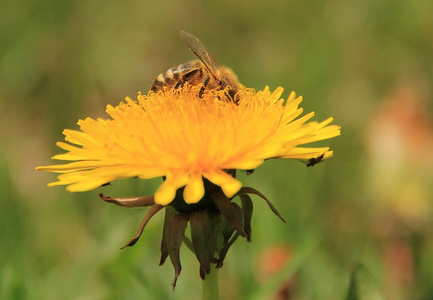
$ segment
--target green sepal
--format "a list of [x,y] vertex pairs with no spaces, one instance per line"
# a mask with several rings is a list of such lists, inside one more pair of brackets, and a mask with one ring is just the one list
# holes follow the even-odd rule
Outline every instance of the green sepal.
[[197,258],[200,264],[201,270],[200,274],[203,280],[205,275],[210,273],[210,265],[212,256],[215,251],[215,246],[214,244],[212,222],[211,222],[209,214],[207,210],[199,210],[193,212],[190,217],[191,235],[192,242],[194,247],[194,251]]
[[[230,238],[233,234],[234,231],[232,227],[228,224],[227,225],[222,232],[223,234],[224,240],[223,247],[219,252],[219,257],[216,266],[216,268],[221,268],[223,264],[223,262],[229,249],[237,239],[239,237],[239,233],[237,231],[231,239]],[[244,219],[242,210],[239,206],[238,204],[232,202],[231,204],[232,206],[239,223],[243,226],[244,226]]]
[[226,219],[223,219],[225,224],[224,228],[222,232],[223,241],[222,243],[222,247],[225,247],[229,241],[235,231],[235,229],[224,220]]
[[168,233],[167,238],[168,252],[172,263],[175,270],[175,275],[174,279],[172,283],[173,289],[175,288],[177,279],[179,277],[181,270],[180,254],[180,250],[187,225],[189,220],[189,216],[185,214],[180,213],[175,215],[169,219],[168,224]]
[[162,237],[160,251],[161,249],[161,255],[159,265],[164,265],[165,261],[169,254],[168,243],[169,222],[171,219],[176,213],[175,209],[170,206],[166,206],[165,213],[165,215],[163,227],[163,233]]
[[181,271],[180,251],[186,228],[189,220],[189,216],[181,213],[177,213],[173,207],[167,206],[165,215],[163,231],[163,235],[161,243],[161,252],[160,265],[164,264],[167,257],[170,256],[170,259],[175,270],[175,276],[172,285],[174,290],[176,283]]
[[253,211],[253,204],[251,198],[246,194],[240,194],[239,196],[241,200],[242,209],[244,220],[244,229],[247,235],[247,241],[251,243],[251,236],[252,232],[251,223]]
[[227,198],[222,192],[218,192],[211,195],[213,201],[217,207],[219,211],[223,216],[229,225],[233,227],[241,236],[246,237],[246,234],[238,217],[234,207],[231,202],[229,198]]
[[258,196],[267,202],[267,203],[270,208],[274,213],[276,215],[285,223],[287,223],[278,211],[273,205],[270,200],[265,197],[262,193],[255,189],[250,187],[242,187],[238,192],[236,195],[247,194],[253,194]]

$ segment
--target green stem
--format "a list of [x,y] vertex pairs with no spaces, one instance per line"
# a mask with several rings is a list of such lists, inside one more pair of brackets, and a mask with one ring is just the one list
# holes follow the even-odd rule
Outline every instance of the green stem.
[[210,273],[206,275],[204,280],[202,280],[202,300],[218,300],[219,298],[219,293],[218,274],[218,270],[213,267],[211,267],[211,269]]

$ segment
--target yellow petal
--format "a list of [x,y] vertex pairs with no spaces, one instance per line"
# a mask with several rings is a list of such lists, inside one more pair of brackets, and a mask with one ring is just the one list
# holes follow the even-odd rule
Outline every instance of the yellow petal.
[[205,193],[204,185],[203,183],[202,176],[196,175],[197,176],[192,176],[189,180],[188,184],[185,187],[183,195],[185,202],[189,204],[196,203],[200,201],[203,197]]

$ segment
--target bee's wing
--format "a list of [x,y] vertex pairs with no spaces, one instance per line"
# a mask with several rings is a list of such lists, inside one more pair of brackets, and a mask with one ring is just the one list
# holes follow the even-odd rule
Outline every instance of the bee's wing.
[[220,65],[216,60],[207,50],[205,46],[199,39],[192,35],[184,31],[181,31],[180,34],[182,38],[186,44],[190,49],[203,63],[206,67],[217,80],[219,80],[219,74],[218,70]]

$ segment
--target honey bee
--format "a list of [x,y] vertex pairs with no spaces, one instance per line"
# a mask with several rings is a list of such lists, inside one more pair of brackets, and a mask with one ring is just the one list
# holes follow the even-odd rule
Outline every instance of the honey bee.
[[171,68],[164,73],[162,73],[155,78],[150,88],[152,92],[162,91],[164,87],[176,89],[182,86],[187,82],[192,85],[197,85],[202,83],[203,85],[199,93],[199,97],[202,97],[205,89],[224,90],[228,85],[230,88],[227,95],[228,100],[236,102],[235,96],[240,89],[245,87],[238,81],[237,75],[229,68],[220,65],[212,55],[208,51],[202,42],[194,36],[182,30],[180,34],[182,38],[191,51],[200,59],[194,60]]

